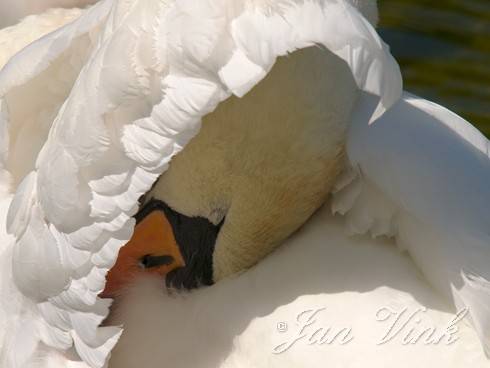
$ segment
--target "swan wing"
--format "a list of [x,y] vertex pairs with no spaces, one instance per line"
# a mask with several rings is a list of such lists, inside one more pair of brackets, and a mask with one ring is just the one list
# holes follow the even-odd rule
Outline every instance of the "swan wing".
[[453,300],[458,308],[467,308],[469,317],[476,329],[487,352],[490,347],[490,245],[488,208],[490,204],[490,190],[488,186],[490,175],[489,142],[480,132],[465,120],[443,107],[410,94],[405,93],[400,101],[372,125],[366,124],[366,119],[375,109],[376,99],[366,93],[361,97],[349,133],[347,149],[350,167],[339,181],[333,203],[333,211],[345,214],[348,228],[352,233],[369,233],[373,236],[394,236],[400,248],[409,252],[418,266],[433,286]]
[[[0,365],[7,367],[29,367],[35,364],[32,360],[44,355],[47,366],[56,366],[49,356],[49,352],[41,346],[41,341],[65,349],[72,345],[72,336],[60,328],[65,322],[55,310],[42,312],[44,307],[22,292],[15,281],[23,273],[28,275],[25,281],[45,292],[55,285],[68,281],[66,271],[58,265],[62,262],[59,250],[61,246],[56,244],[41,214],[34,181],[37,157],[47,138],[55,117],[69,94],[80,72],[96,45],[101,23],[107,18],[111,5],[106,1],[83,13],[79,9],[63,10],[53,10],[41,15],[29,17],[18,25],[0,31],[2,69],[0,75],[0,195],[2,199],[2,227],[8,226],[11,236],[2,233],[0,255],[2,262],[0,293],[0,314],[7,317],[1,321],[0,346]],[[16,203],[11,203],[10,193],[16,191]],[[44,280],[38,276],[42,273],[52,274]],[[19,240],[16,247],[12,237]],[[48,319],[54,327],[50,329]]]

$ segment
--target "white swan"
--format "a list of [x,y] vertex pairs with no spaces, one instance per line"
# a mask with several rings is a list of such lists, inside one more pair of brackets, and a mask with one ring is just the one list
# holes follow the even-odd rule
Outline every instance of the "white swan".
[[[488,141],[465,121],[442,108],[404,93],[402,97],[399,70],[372,27],[353,6],[357,6],[374,24],[376,16],[374,1],[249,1],[229,3],[225,1],[102,1],[82,14],[80,18],[22,50],[0,72],[1,154],[3,205],[11,238],[5,234],[1,257],[0,360],[5,367],[103,367],[122,331],[115,327],[98,327],[108,312],[109,300],[96,297],[104,289],[106,272],[114,265],[118,251],[131,237],[140,195],[147,193],[174,154],[180,151],[199,130],[200,119],[232,94],[244,99],[226,102],[206,117],[201,133],[175,159],[150,196],[166,201],[182,215],[206,217],[210,223],[219,223],[239,199],[247,198],[238,211],[249,215],[231,223],[251,224],[240,230],[250,230],[276,203],[265,204],[261,186],[246,194],[239,181],[229,191],[222,182],[213,193],[208,185],[191,186],[203,176],[184,178],[191,157],[222,174],[221,168],[198,149],[225,115],[234,117],[233,129],[241,129],[235,119],[261,114],[259,109],[240,110],[241,103],[265,109],[263,125],[244,127],[244,132],[256,131],[257,145],[244,147],[266,154],[264,163],[251,160],[252,169],[270,167],[261,176],[275,180],[280,189],[293,168],[300,179],[289,195],[292,211],[305,206],[299,217],[273,230],[266,226],[260,247],[248,246],[245,263],[242,248],[225,239],[245,239],[235,227],[217,239],[212,278],[217,281],[254,264],[304,222],[332,188],[335,197],[281,248],[249,271],[183,297],[164,294],[159,283],[142,279],[121,302],[110,322],[123,321],[126,329],[109,365],[113,367],[166,364],[182,367],[296,366],[326,364],[361,366],[434,364],[487,366],[482,346],[488,348],[488,244],[485,211],[490,194],[484,185],[489,174]],[[413,310],[426,306],[422,323],[449,330],[441,337],[460,339],[452,343],[402,345],[403,332],[381,344],[389,311]],[[328,346],[313,343],[309,335],[292,344],[297,327],[293,319],[316,312],[316,327],[333,325],[345,334]],[[344,222],[352,232],[394,236],[398,245],[409,251],[425,278],[420,277],[411,261],[385,240],[349,237],[344,233]],[[274,157],[263,142],[273,142],[275,147],[299,144],[284,156],[304,164],[284,165],[286,173],[275,170],[282,156]],[[277,56],[319,43],[331,52],[306,50],[273,65]],[[283,104],[295,118],[283,132],[278,131],[282,109]],[[291,135],[305,113],[311,119],[303,137]],[[474,328],[459,321],[457,331],[448,326],[458,310],[463,312]],[[331,163],[309,173],[308,157]],[[321,190],[308,185],[315,175],[326,180]],[[274,225],[293,215],[275,210]],[[258,106],[253,97],[263,92],[271,99]],[[241,148],[232,163],[252,157]],[[304,93],[284,105],[292,88]],[[347,161],[340,161],[338,152],[347,144]],[[265,211],[254,216],[247,203]],[[345,217],[330,216],[329,205]],[[316,98],[331,92],[330,99],[324,103]],[[269,78],[249,92],[267,73]],[[325,124],[315,123],[313,117],[325,119]],[[210,206],[208,194],[218,201]],[[365,92],[357,95],[355,84]],[[183,192],[176,183],[187,184]],[[308,201],[295,200],[309,194]]]

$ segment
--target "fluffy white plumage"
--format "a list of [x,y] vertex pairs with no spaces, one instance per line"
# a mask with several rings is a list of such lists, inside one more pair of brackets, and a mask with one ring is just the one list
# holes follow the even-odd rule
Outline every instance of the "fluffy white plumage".
[[[103,368],[122,331],[117,327],[98,327],[108,312],[109,302],[97,298],[120,247],[130,238],[137,201],[167,167],[169,161],[199,130],[200,118],[233,93],[241,97],[267,74],[277,57],[319,42],[348,63],[361,90],[380,96],[380,100],[363,94],[348,141],[349,159],[359,177],[346,176],[335,197],[334,208],[347,213],[347,223],[357,232],[394,235],[407,248],[431,283],[458,298],[457,303],[470,307],[472,320],[484,344],[488,345],[488,270],[483,262],[489,259],[484,210],[489,194],[484,185],[488,172],[487,140],[462,120],[428,103],[406,97],[400,103],[401,81],[398,67],[370,24],[353,5],[375,20],[370,2],[333,0],[286,1],[273,4],[267,1],[145,1],[103,0],[83,13],[79,18],[20,51],[0,73],[0,158],[2,185],[15,194],[6,223],[16,242],[6,240],[0,260],[14,266],[2,268],[0,315],[16,317],[1,320],[4,339],[0,362],[8,368],[82,365]],[[180,304],[192,309],[222,289],[244,287],[244,296],[265,293],[254,273],[266,272],[273,288],[277,276],[273,276],[275,254],[255,270],[218,287],[199,292]],[[471,331],[463,330],[467,345],[454,347],[447,360],[454,362],[462,348],[470,362],[482,361]],[[363,303],[362,298],[342,299],[343,292],[330,294],[326,289],[314,303]],[[398,290],[385,293],[376,291],[366,297],[384,301],[402,298],[413,305],[419,303]],[[240,335],[237,352],[248,350],[246,340],[263,335],[267,322],[252,333]],[[242,355],[229,355],[226,367],[250,365]],[[322,284],[326,275],[319,273],[316,278],[300,280],[299,286],[306,288],[309,281]],[[385,253],[393,268],[405,261]],[[408,274],[394,272],[393,277],[410,280]],[[373,125],[367,124],[398,103]],[[332,222],[333,234],[339,234],[337,219]],[[417,290],[430,295],[426,285]],[[296,359],[307,359],[304,349]],[[271,320],[281,316],[269,310]],[[224,330],[223,341],[233,336]],[[318,238],[333,236],[320,232]],[[247,322],[248,309],[242,317]]]
[[[393,366],[410,368],[415,366],[474,367],[488,367],[478,336],[465,321],[458,322],[457,342],[447,345],[444,339],[441,343],[425,345],[422,338],[416,345],[403,345],[402,340],[411,328],[438,327],[438,334],[443,332],[456,313],[445,299],[431,288],[408,256],[398,251],[392,241],[362,237],[351,237],[346,234],[344,219],[338,216],[332,216],[330,206],[326,204],[305,226],[274,253],[245,274],[183,297],[170,296],[163,292],[158,280],[141,280],[136,283],[114,318],[112,323],[125,323],[125,331],[114,351],[111,363],[114,367],[157,366],[163,362],[173,367],[239,368],[246,367],[268,368],[318,366],[380,367]],[[428,309],[416,315],[423,321],[418,325],[413,321],[390,341],[378,345],[394,320],[377,321],[376,316],[383,317],[383,306],[399,312],[407,308],[403,323],[414,311]],[[316,330],[323,328],[311,341],[318,339],[329,327],[333,328],[326,336],[331,338],[344,328],[351,328],[349,343],[342,344],[340,337],[332,343],[316,344],[308,341]],[[295,322],[299,314],[307,310],[324,308],[303,332],[306,336],[286,350],[281,344],[289,343],[297,338],[307,317],[300,318],[301,324]],[[287,323],[287,330],[279,330],[282,321]]]
[[[490,177],[489,142],[478,130],[458,116],[442,107],[406,93],[403,98],[372,127],[367,128],[364,124],[365,116],[374,109],[376,99],[365,97],[360,101],[348,139],[348,152],[350,163],[362,177],[355,187],[360,193],[351,208],[346,208],[350,227],[357,233],[371,232],[374,236],[383,235],[395,236],[399,245],[408,251],[434,287],[452,299],[459,308],[466,307],[486,350],[490,349],[490,270],[488,264],[490,253],[489,223],[486,214],[490,194],[486,184]],[[384,195],[382,199],[372,194],[371,186]],[[347,205],[336,203],[341,207]]]

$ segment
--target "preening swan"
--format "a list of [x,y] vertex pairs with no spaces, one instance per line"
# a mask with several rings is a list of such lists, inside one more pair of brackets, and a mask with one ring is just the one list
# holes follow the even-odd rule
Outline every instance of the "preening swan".
[[[1,57],[8,61],[0,73],[0,140],[1,216],[9,234],[2,229],[0,296],[0,363],[6,367],[130,367],[139,366],[212,367],[387,366],[442,365],[450,367],[488,366],[490,249],[486,211],[490,202],[488,140],[466,121],[437,105],[403,92],[399,68],[375,30],[377,15],[375,0],[239,1],[210,0],[148,1],[104,0],[85,10],[52,10],[0,32],[0,40],[9,46]],[[47,35],[34,42],[29,31],[37,27]]]

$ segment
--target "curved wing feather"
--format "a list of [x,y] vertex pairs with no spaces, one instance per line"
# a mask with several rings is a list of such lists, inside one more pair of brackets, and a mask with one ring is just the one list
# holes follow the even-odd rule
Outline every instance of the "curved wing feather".
[[349,228],[355,233],[370,233],[374,236],[384,235],[396,237],[399,247],[408,251],[430,282],[443,293],[454,300],[457,307],[466,308],[487,352],[490,346],[490,219],[488,212],[490,201],[490,173],[489,142],[478,130],[459,116],[440,106],[409,94],[405,93],[402,99],[372,125],[367,125],[366,120],[375,109],[377,99],[366,94],[361,98],[349,133],[348,144],[348,157],[351,170],[339,184],[333,205],[333,210],[346,214]]

